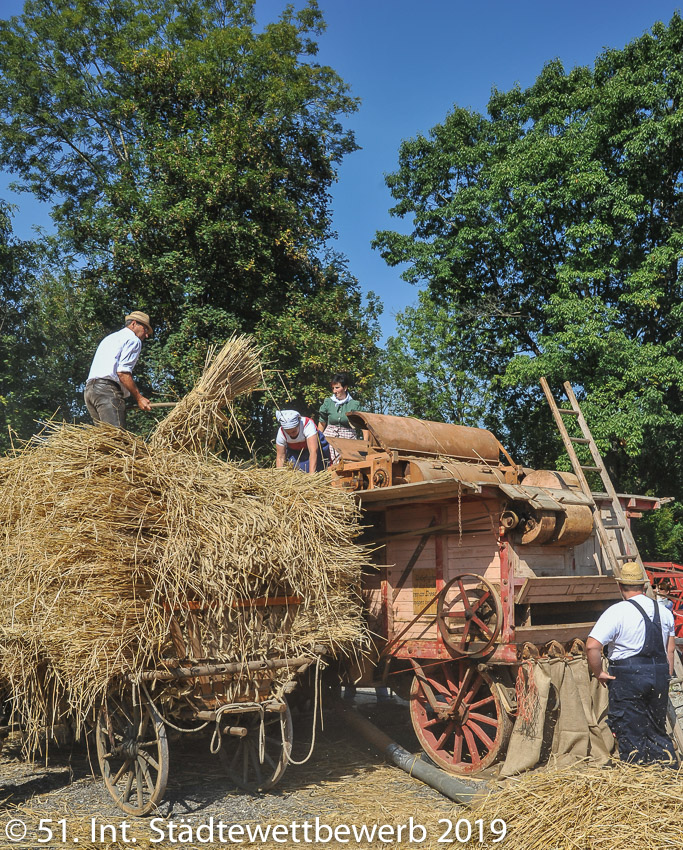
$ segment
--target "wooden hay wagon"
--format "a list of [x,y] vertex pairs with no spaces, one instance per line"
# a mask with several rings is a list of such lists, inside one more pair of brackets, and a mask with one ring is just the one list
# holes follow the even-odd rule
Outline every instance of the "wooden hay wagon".
[[[330,440],[343,458],[334,470],[334,485],[356,492],[362,506],[379,569],[365,574],[364,594],[370,626],[376,636],[376,655],[363,666],[348,665],[348,678],[359,686],[389,685],[409,701],[412,725],[424,751],[437,764],[453,774],[476,775],[503,759],[517,714],[520,683],[528,685],[527,671],[547,659],[581,660],[588,688],[584,641],[602,610],[621,598],[615,578],[623,561],[639,558],[629,527],[629,519],[657,506],[655,498],[615,494],[572,393],[570,410],[559,410],[548,392],[548,397],[574,461],[575,474],[518,467],[492,433],[478,429],[364,413],[350,415],[354,425],[369,432],[367,441]],[[581,425],[582,437],[570,437],[561,420],[570,415]],[[590,465],[577,459],[573,447],[578,442],[595,452]],[[601,475],[605,492],[593,492],[585,473]]]
[[[170,762],[167,729],[180,733],[211,732],[210,752],[217,754],[231,782],[249,793],[269,790],[281,779],[291,759],[294,730],[287,696],[298,688],[302,674],[319,663],[327,649],[316,645],[311,652],[296,657],[224,662],[213,660],[202,646],[202,608],[191,602],[183,612],[173,611],[167,648],[154,665],[113,681],[97,714],[95,732],[99,764],[105,785],[118,807],[131,815],[146,815],[163,799],[168,779]],[[281,618],[301,601],[294,597],[257,598],[244,604]]]

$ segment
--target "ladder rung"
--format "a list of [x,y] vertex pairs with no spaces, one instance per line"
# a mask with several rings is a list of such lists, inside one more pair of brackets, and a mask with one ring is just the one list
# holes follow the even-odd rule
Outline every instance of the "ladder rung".
[[580,467],[583,471],[594,472],[600,472],[602,471],[602,467],[590,466],[585,466],[581,465]]
[[590,439],[583,438],[573,437],[570,436],[569,438],[572,442],[586,445],[591,443]]
[[627,555],[617,555],[616,557],[615,555],[615,560],[620,561],[625,561],[634,560],[635,556]]
[[603,521],[603,527],[606,529],[619,529],[624,530],[625,526],[621,524],[605,524]]
[[569,409],[557,408],[557,412],[561,415],[570,415],[577,416],[579,415],[578,411],[572,410],[574,409]]

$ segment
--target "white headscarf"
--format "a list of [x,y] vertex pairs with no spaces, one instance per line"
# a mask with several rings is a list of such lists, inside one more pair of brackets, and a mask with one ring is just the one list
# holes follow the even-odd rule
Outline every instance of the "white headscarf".
[[276,418],[283,429],[287,430],[297,428],[299,427],[301,416],[296,410],[281,410],[276,412]]

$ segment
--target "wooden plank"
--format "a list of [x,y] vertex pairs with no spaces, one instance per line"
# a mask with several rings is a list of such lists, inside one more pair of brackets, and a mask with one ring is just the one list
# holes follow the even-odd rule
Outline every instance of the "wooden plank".
[[621,595],[617,584],[612,576],[551,576],[547,577],[527,577],[522,587],[518,592],[515,600],[515,604],[530,603],[544,603],[620,599]]
[[519,645],[526,642],[538,644],[544,644],[552,640],[564,643],[576,638],[585,640],[595,624],[595,621],[581,623],[519,627],[515,629],[514,636],[515,643]]
[[457,498],[459,487],[462,494],[473,492],[477,493],[481,492],[481,486],[470,482],[453,479],[441,479],[439,480],[418,482],[358,492],[355,494],[361,501],[363,505],[377,507],[380,503],[384,506],[397,505],[422,501]]

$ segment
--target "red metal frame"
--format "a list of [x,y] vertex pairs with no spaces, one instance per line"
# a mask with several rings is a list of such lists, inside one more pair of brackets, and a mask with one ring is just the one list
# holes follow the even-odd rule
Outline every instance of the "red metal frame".
[[674,616],[675,630],[676,637],[683,637],[683,565],[672,562],[644,562],[644,566],[651,585],[663,596],[670,600],[673,604],[672,612]]

